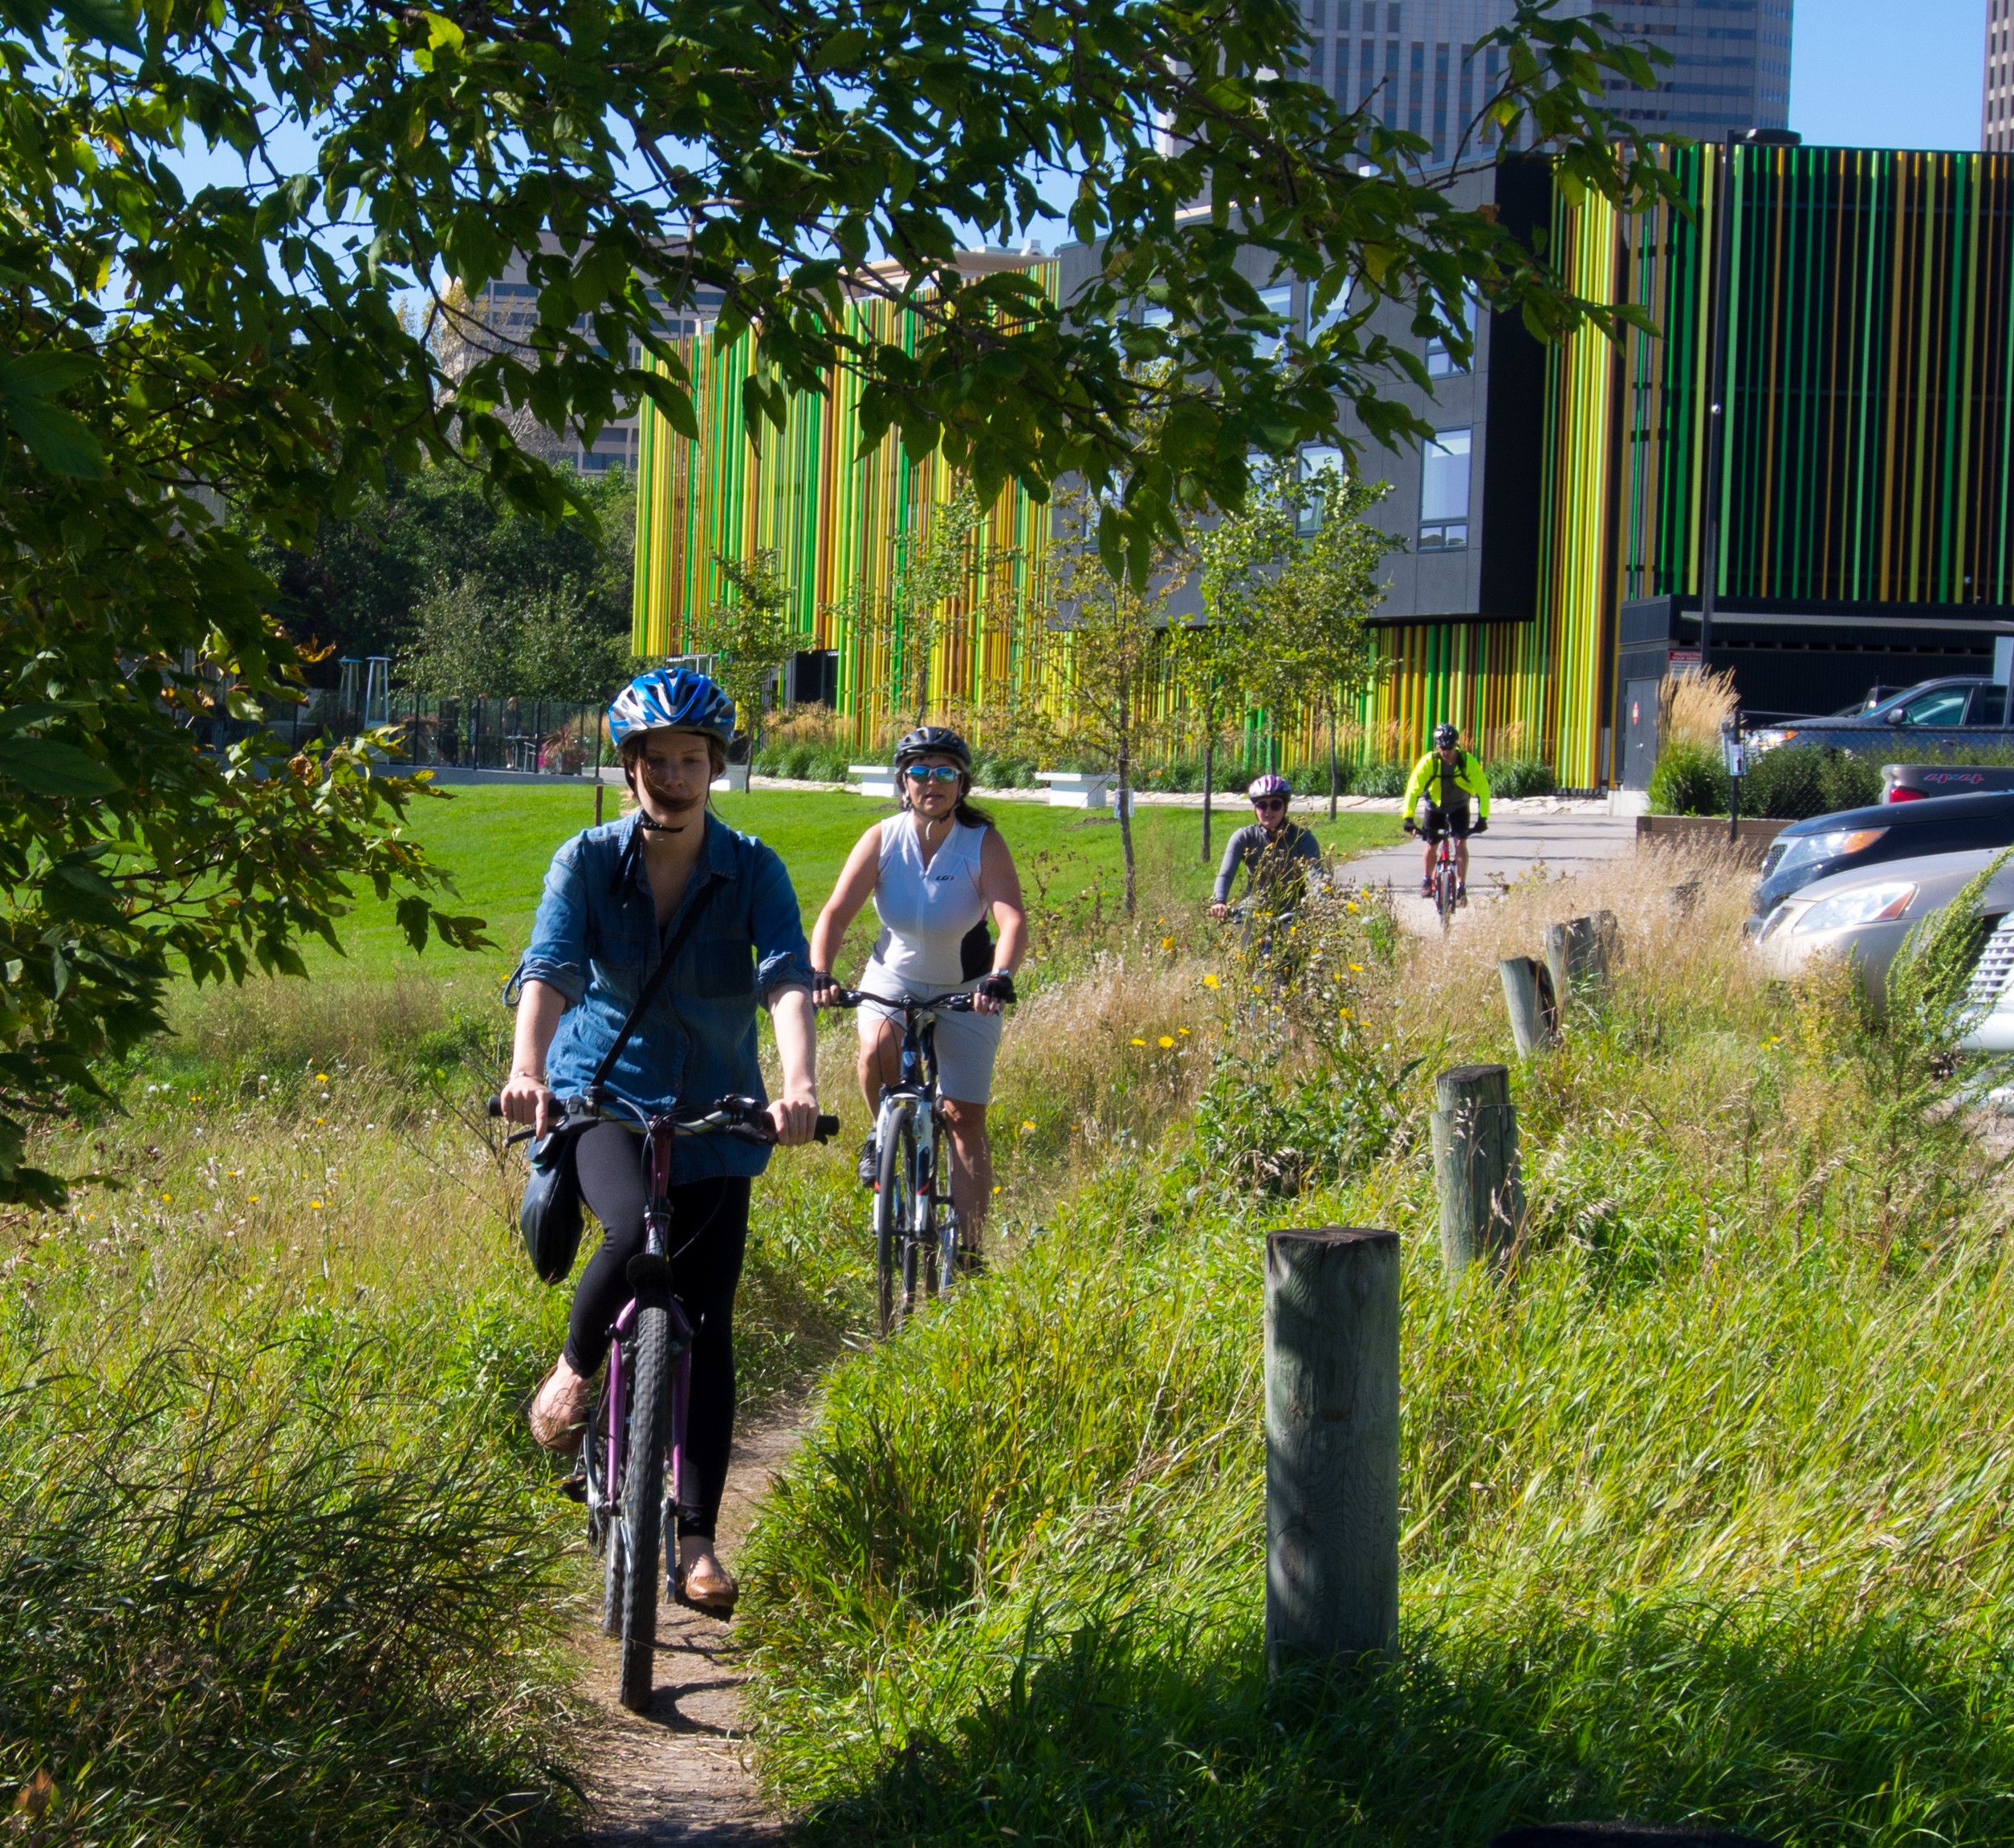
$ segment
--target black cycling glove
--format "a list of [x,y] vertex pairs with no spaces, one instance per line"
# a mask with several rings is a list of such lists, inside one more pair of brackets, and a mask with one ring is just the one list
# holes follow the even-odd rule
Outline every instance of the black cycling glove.
[[977,992],[1003,1005],[1014,1004],[1018,999],[1011,975],[1003,971],[996,971],[983,979],[977,985]]
[[1487,823],[1486,819],[1479,819],[1472,825],[1470,830],[1471,836],[1479,835],[1487,831]]

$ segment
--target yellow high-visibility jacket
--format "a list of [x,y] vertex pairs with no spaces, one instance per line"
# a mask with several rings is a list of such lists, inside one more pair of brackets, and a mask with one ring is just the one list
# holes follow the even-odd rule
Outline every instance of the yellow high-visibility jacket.
[[1442,766],[1438,751],[1430,749],[1415,765],[1408,780],[1403,799],[1405,813],[1412,814],[1423,795],[1438,808],[1460,805],[1459,792],[1475,800],[1479,819],[1487,819],[1491,798],[1490,786],[1480,758],[1463,748],[1453,765]]

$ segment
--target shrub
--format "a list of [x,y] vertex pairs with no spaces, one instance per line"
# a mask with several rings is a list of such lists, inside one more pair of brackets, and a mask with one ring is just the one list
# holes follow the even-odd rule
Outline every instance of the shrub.
[[1726,813],[1730,802],[1729,782],[1717,753],[1688,739],[1667,743],[1650,775],[1649,792],[1652,811],[1662,814],[1704,816]]
[[1396,797],[1403,795],[1409,772],[1409,766],[1396,761],[1384,761],[1357,766],[1353,771],[1351,784],[1353,793],[1377,797]]
[[1276,1060],[1220,1052],[1195,1109],[1195,1150],[1199,1170],[1219,1186],[1291,1197],[1312,1186],[1336,1184],[1391,1149],[1406,1114],[1403,1091],[1420,1062],[1415,1059],[1390,1072],[1352,1037],[1310,1071],[1283,1083]]
[[1493,795],[1510,799],[1552,795],[1559,786],[1553,767],[1541,756],[1521,756],[1506,759],[1487,767],[1487,772]]
[[1792,820],[1874,804],[1879,800],[1881,780],[1878,766],[1873,759],[1827,746],[1792,744],[1752,755],[1741,792],[1742,809],[1755,815]]

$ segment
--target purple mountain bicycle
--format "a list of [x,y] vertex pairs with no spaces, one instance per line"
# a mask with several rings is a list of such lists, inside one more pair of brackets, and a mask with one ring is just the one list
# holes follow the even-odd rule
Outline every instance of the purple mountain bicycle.
[[[591,1414],[581,1451],[581,1472],[568,1486],[585,1504],[589,1542],[604,1563],[603,1629],[621,1641],[619,1698],[633,1712],[646,1712],[653,1691],[661,1563],[668,1596],[681,1596],[665,1537],[671,1529],[682,1467],[692,1329],[673,1296],[669,1185],[673,1142],[684,1136],[724,1134],[766,1143],[775,1139],[766,1109],[756,1098],[730,1097],[698,1117],[678,1117],[673,1105],[650,1113],[615,1098],[568,1097],[559,1133],[576,1132],[598,1121],[620,1121],[640,1128],[648,1187],[645,1248],[629,1264],[628,1281],[636,1293],[617,1315],[602,1391]],[[826,1142],[839,1130],[836,1116],[818,1117],[816,1139]],[[513,1143],[531,1138],[522,1130],[507,1138]]]

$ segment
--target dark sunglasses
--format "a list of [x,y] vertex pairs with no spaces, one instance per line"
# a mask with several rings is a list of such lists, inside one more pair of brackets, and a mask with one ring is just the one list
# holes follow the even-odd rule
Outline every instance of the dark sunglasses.
[[1280,797],[1269,797],[1255,800],[1254,805],[1256,810],[1284,810],[1288,805],[1286,799]]
[[962,773],[954,766],[930,766],[913,764],[905,767],[904,774],[911,780],[920,784],[934,781],[942,784],[951,784],[958,781]]

